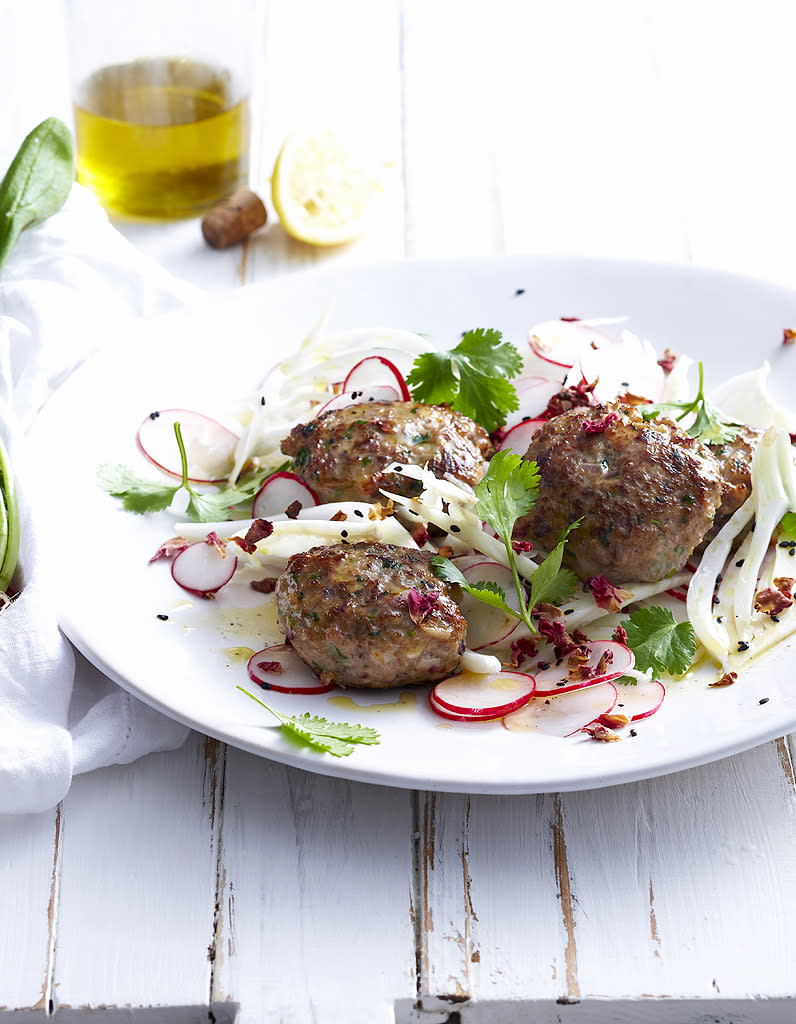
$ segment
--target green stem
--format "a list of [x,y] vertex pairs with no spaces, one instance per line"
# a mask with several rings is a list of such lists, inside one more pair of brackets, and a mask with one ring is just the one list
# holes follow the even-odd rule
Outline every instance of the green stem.
[[533,634],[537,633],[536,628],[532,621],[530,614],[530,610],[527,606],[524,589],[517,570],[509,533],[508,538],[503,538],[504,546],[506,549],[508,560],[520,606],[521,612],[518,616],[528,627]]
[[0,592],[5,592],[11,584],[18,562],[20,539],[20,523],[18,503],[8,452],[0,438],[0,503],[3,507],[3,517],[5,521],[0,528]]

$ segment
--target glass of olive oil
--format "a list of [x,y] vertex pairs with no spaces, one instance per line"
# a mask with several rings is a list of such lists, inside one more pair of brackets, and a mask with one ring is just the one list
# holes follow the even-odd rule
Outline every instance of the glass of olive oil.
[[253,42],[256,38],[257,0],[225,0],[225,4],[180,0],[136,0],[136,4],[120,5],[104,0],[67,0],[67,21],[73,101],[78,181],[92,189],[109,213],[140,220],[167,220],[197,216],[248,182]]

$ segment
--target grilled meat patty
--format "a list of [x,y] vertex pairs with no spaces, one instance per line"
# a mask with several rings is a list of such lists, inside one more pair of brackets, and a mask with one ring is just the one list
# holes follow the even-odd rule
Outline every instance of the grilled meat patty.
[[381,688],[440,680],[456,672],[464,652],[467,625],[447,584],[435,577],[430,567],[431,552],[378,543],[365,542],[316,547],[291,557],[275,585],[279,627],[298,654],[319,676],[327,672],[338,685],[346,687]]
[[699,548],[704,548],[739,507],[744,503],[751,493],[751,467],[753,455],[763,432],[744,425],[732,441],[709,444],[709,448],[718,463],[721,476],[721,502],[716,514],[714,523]]
[[541,475],[539,497],[532,511],[518,521],[514,534],[516,540],[530,540],[544,551],[553,549],[567,525],[581,518],[580,525],[567,540],[567,563],[583,579],[601,574],[614,583],[661,580],[681,568],[708,531],[723,497],[720,467],[710,451],[668,419],[645,422],[638,411],[629,406],[574,408],[548,421],[533,438],[524,458],[537,461]]
[[444,406],[431,406],[416,402],[368,402],[326,412],[306,424],[299,424],[281,444],[282,451],[293,458],[292,469],[317,495],[321,502],[345,500],[379,501],[382,488],[410,496],[420,491],[419,482],[384,472],[385,467],[394,462],[426,466],[438,477],[449,475],[473,487],[484,475],[490,443],[487,433],[469,418]]

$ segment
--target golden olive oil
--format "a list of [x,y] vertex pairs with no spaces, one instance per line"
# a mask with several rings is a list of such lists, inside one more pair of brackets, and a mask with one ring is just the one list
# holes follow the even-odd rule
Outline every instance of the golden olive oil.
[[143,59],[102,69],[91,75],[79,91],[74,110],[78,161],[78,181],[93,190],[107,210],[130,218],[162,220],[189,217],[208,209],[248,180],[249,100],[233,97],[228,72],[197,61],[173,58]]

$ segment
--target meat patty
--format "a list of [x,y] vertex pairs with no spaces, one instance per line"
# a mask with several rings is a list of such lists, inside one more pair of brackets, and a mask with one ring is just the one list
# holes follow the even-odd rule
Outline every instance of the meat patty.
[[567,563],[583,579],[602,574],[615,584],[660,580],[680,569],[711,526],[723,494],[718,463],[709,450],[666,418],[646,422],[635,408],[619,405],[611,407],[575,408],[548,421],[533,438],[524,458],[538,462],[540,477],[539,497],[532,511],[517,522],[514,535],[517,540],[530,540],[544,550],[553,549],[567,525],[581,518],[580,526],[568,537]]
[[717,511],[714,524],[704,540],[710,540],[751,494],[751,466],[754,453],[763,432],[743,425],[733,440],[708,445],[718,463],[722,481],[721,503]]
[[367,402],[325,412],[310,422],[296,426],[281,445],[281,451],[293,457],[292,470],[313,489],[322,502],[341,500],[378,501],[382,488],[411,496],[421,490],[419,482],[383,472],[392,462],[425,465],[438,477],[449,475],[473,487],[484,475],[491,442],[485,430],[467,417],[444,406],[431,406],[416,402]]
[[337,684],[344,687],[377,688],[417,684],[446,678],[457,670],[464,652],[467,625],[448,585],[434,576],[429,563],[433,553],[386,544],[365,542],[316,547],[291,557],[275,585],[279,627],[301,658],[319,675],[328,672]]

